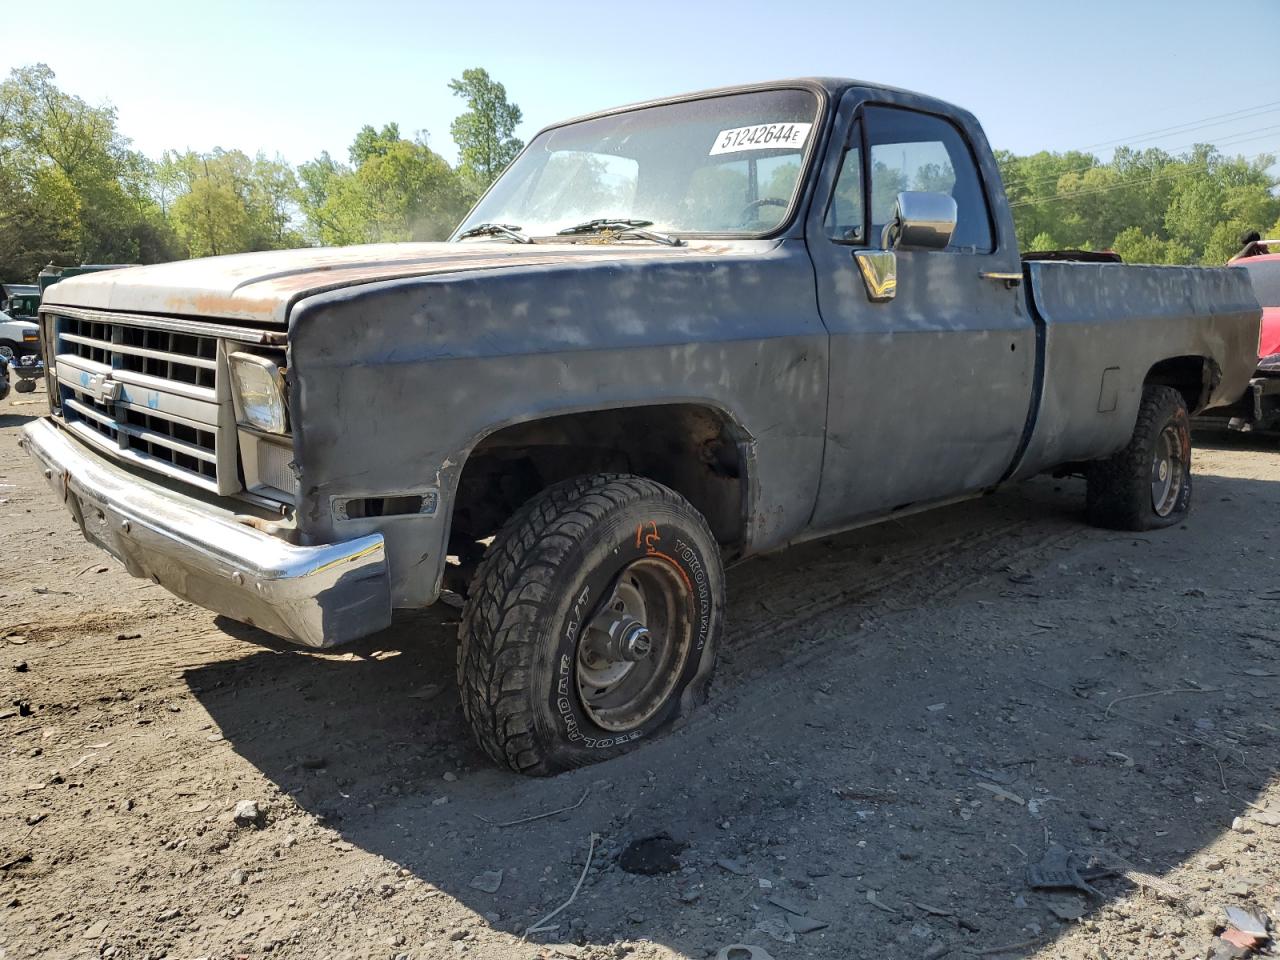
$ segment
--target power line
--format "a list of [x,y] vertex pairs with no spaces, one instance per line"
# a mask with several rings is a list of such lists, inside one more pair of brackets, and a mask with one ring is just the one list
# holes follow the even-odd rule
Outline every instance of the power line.
[[1280,101],[1273,102],[1242,108],[1226,113],[1213,115],[1195,120],[1188,121],[1168,127],[1088,145],[1077,149],[1083,151],[1099,147],[1161,137],[1164,133],[1169,135],[1189,129],[1198,129],[1204,126],[1214,126],[1224,122],[1231,122],[1226,118],[1246,119],[1239,114],[1249,114],[1253,117],[1252,111],[1269,112],[1280,107]]

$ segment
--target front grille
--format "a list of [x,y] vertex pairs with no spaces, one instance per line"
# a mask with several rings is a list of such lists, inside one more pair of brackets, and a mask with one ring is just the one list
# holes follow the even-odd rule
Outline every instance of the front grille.
[[58,406],[68,428],[109,455],[224,495],[240,489],[235,443],[234,418],[226,389],[216,337],[150,328],[96,312],[89,316],[61,315],[55,311],[52,324],[53,355],[58,387]]

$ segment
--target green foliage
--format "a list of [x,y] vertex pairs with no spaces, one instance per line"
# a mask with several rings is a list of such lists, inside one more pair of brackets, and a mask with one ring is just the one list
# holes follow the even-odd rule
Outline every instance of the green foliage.
[[148,256],[163,260],[176,254],[173,237],[148,190],[149,164],[117,130],[115,108],[92,105],[57,88],[53,71],[44,64],[14,69],[0,85],[0,277],[30,279],[51,259],[66,262],[134,262]]
[[168,219],[181,242],[187,257],[203,257],[228,253],[300,246],[304,241],[301,232],[294,227],[294,202],[299,186],[293,169],[281,158],[269,159],[263,154],[251,159],[241,151],[216,149],[208,154],[167,152],[159,164],[156,178],[166,198],[171,192],[175,197],[167,206]]
[[299,168],[300,204],[311,238],[325,246],[372,242],[445,239],[465,214],[474,198],[466,189],[459,174],[421,139],[407,140],[400,137],[398,125],[392,123],[377,132],[369,125],[360,130],[350,149],[352,166],[338,164],[326,153]]
[[1112,249],[1132,262],[1221,264],[1240,249],[1239,236],[1252,228],[1265,233],[1280,215],[1279,179],[1267,173],[1276,158],[1263,154],[1251,159],[1224,156],[1211,146],[1201,144],[1185,155],[1174,156],[1157,149],[1119,148],[1108,164],[1089,154],[1043,152],[1023,157],[998,151],[997,158],[1014,215],[1017,236],[1021,249]]
[[450,132],[460,151],[462,174],[477,194],[486,189],[519,152],[524,145],[513,133],[522,118],[522,109],[508,101],[504,85],[491,78],[483,67],[464,70],[461,79],[452,80],[449,85],[451,91],[466,102],[468,109],[453,121]]

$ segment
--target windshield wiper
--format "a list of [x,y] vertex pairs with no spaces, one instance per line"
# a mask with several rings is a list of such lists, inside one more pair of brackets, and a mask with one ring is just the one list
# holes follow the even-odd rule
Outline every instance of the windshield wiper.
[[645,239],[671,246],[680,246],[683,242],[679,239],[664,233],[643,229],[652,225],[653,221],[640,219],[610,218],[597,218],[557,231],[557,236],[566,236],[609,233],[619,238],[636,238]]
[[520,233],[521,226],[499,223],[481,223],[464,231],[457,236],[458,240],[479,236],[502,237],[520,243],[528,244],[534,242],[531,238]]

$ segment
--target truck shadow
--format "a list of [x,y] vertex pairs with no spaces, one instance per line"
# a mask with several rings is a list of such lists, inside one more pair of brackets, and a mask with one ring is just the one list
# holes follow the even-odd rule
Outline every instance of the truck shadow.
[[[1133,882],[1115,874],[1094,881],[1101,897],[1030,889],[1025,873],[1053,841],[1106,867],[1168,877],[1189,903],[1162,905],[1165,938],[1186,953],[1205,925],[1192,914],[1221,900],[1179,880],[1177,870],[1215,840],[1250,848],[1258,834],[1229,832],[1280,765],[1273,676],[1280,674],[1280,634],[1257,627],[1267,614],[1228,541],[1251,523],[1231,506],[1251,499],[1280,504],[1280,484],[1204,476],[1195,527],[1136,537],[1083,527],[1078,485],[1037,480],[978,501],[813,543],[741,565],[730,574],[729,628],[710,705],[679,732],[616,760],[546,780],[527,780],[494,769],[473,745],[453,689],[455,609],[438,607],[335,655],[267,652],[188,670],[187,682],[236,750],[345,842],[392,862],[373,887],[403,867],[418,884],[395,897],[437,890],[474,914],[466,928],[482,956],[489,927],[517,935],[570,897],[591,849],[591,867],[577,897],[539,940],[608,946],[646,939],[698,958],[735,942],[757,943],[780,957],[937,957],[1015,943],[1000,956],[1031,956],[1112,900],[1133,892]],[[618,862],[629,843],[668,836],[678,848],[674,872],[636,876]],[[406,949],[447,935],[406,906]],[[758,924],[789,937],[787,915],[828,924],[785,947]],[[481,874],[502,871],[496,894],[472,885]],[[1239,869],[1227,855],[1220,882],[1237,881]],[[257,631],[227,623],[225,629],[259,642]],[[1258,566],[1256,593],[1273,582]]]

